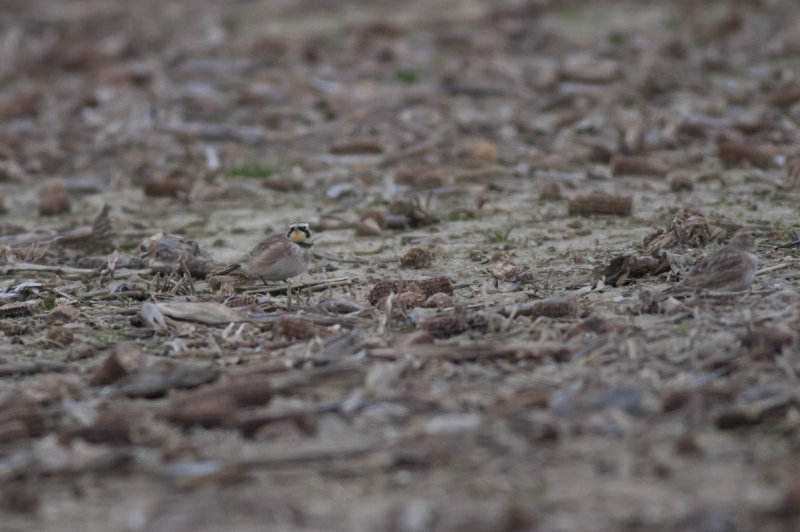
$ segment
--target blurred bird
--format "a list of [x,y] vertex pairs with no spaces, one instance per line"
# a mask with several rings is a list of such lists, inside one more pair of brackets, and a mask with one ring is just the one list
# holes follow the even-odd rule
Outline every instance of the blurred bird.
[[697,262],[685,278],[675,285],[662,292],[663,295],[678,295],[691,293],[698,289],[725,292],[743,291],[749,289],[753,281],[758,265],[758,257],[752,253],[761,235],[753,229],[743,228],[736,232],[728,244],[706,257]]
[[259,243],[248,253],[236,261],[229,267],[215,274],[217,276],[226,275],[236,270],[240,270],[250,277],[257,277],[266,285],[268,281],[286,281],[289,303],[291,307],[291,285],[289,279],[299,275],[306,271],[310,265],[313,254],[313,247],[312,234],[308,223],[298,222],[290,225],[287,233],[271,235]]

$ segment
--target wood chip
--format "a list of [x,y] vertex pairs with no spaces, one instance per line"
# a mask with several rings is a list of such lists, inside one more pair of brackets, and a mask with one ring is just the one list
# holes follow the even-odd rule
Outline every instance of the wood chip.
[[329,148],[329,153],[337,155],[370,154],[379,154],[383,152],[381,145],[375,139],[349,139],[349,140],[334,142]]
[[408,356],[455,361],[470,361],[500,359],[525,359],[529,358],[540,359],[552,358],[558,361],[568,361],[572,353],[572,349],[562,343],[548,342],[524,342],[514,343],[492,342],[476,342],[468,344],[434,344],[408,345],[401,348],[392,347],[388,348],[375,348],[368,351],[368,356],[381,359],[400,360]]
[[774,165],[774,151],[768,148],[739,143],[732,141],[721,142],[718,148],[718,155],[723,164],[729,167],[736,166],[746,163],[761,168],[768,168]]
[[578,196],[571,198],[568,202],[568,211],[570,215],[590,215],[595,214],[608,215],[629,216],[632,214],[633,198],[629,196],[616,196],[601,194],[590,194],[588,195]]
[[554,318],[573,318],[577,317],[579,310],[579,306],[576,301],[566,298],[552,298],[546,300],[527,302],[517,305],[510,305],[503,308],[501,313],[506,316],[515,315],[536,317],[543,316]]
[[223,325],[232,322],[250,321],[246,314],[231,308],[221,303],[211,302],[168,302],[166,303],[156,303],[155,306],[162,314],[171,318],[197,322],[209,325]]
[[159,370],[140,374],[131,375],[122,379],[118,383],[119,394],[130,397],[157,398],[162,396],[172,389],[184,389],[193,388],[216,380],[219,376],[218,370],[209,367],[180,365],[173,368],[163,368]]
[[652,175],[662,177],[668,172],[668,168],[662,163],[647,157],[637,156],[615,155],[611,161],[611,172],[613,176],[632,175]]

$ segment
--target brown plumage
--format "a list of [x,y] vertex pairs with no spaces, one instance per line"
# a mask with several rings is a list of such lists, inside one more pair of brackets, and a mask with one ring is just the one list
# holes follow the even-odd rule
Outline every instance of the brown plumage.
[[259,278],[266,285],[268,281],[287,281],[289,296],[291,300],[291,287],[289,279],[305,272],[309,266],[313,255],[313,248],[312,235],[308,223],[295,223],[290,225],[287,233],[271,235],[259,243],[248,253],[236,261],[229,267],[214,275],[225,275],[237,270],[240,270],[250,277]]
[[727,245],[697,262],[685,278],[675,285],[664,291],[663,295],[679,295],[693,292],[698,289],[725,292],[731,292],[747,290],[752,283],[758,266],[758,259],[752,251],[755,247],[758,235],[753,229],[739,229]]

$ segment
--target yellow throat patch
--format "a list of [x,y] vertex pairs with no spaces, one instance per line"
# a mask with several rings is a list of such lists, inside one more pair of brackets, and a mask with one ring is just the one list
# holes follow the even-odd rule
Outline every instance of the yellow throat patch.
[[304,242],[307,238],[307,236],[305,232],[301,230],[296,229],[290,233],[289,238],[291,241],[296,242]]

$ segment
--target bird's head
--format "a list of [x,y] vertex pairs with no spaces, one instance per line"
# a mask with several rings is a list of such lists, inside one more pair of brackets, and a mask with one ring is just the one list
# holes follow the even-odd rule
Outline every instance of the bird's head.
[[738,230],[728,244],[744,250],[751,250],[755,248],[764,237],[764,233],[752,227],[746,227]]
[[286,237],[293,242],[300,244],[311,244],[312,233],[309,227],[309,224],[304,222],[298,222],[290,225]]

